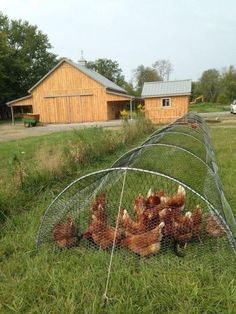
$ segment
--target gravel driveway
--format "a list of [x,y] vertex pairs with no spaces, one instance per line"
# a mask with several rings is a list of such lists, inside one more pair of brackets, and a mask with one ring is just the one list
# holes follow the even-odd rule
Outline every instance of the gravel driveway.
[[[53,132],[64,131],[75,129],[85,128],[98,126],[103,127],[116,127],[122,124],[122,120],[111,120],[113,121],[99,122],[76,123],[70,124],[50,124],[46,125],[27,128],[24,127],[22,122],[17,123],[14,125],[7,123],[0,124],[0,142],[8,141],[11,140],[15,140],[32,136],[36,136],[53,133]],[[203,118],[208,119],[214,119],[218,118],[225,123],[219,124],[218,123],[214,126],[225,126],[226,128],[227,123],[235,123],[235,126],[230,125],[229,127],[236,127],[236,115],[231,114],[228,112],[218,112],[214,113],[204,113],[200,114]]]
[[25,128],[22,122],[19,122],[14,125],[10,123],[6,123],[0,124],[0,142],[8,141],[11,140],[15,140],[32,136],[37,136],[51,133],[61,131],[68,131],[74,129],[93,127],[97,126],[102,127],[107,127],[107,128],[120,126],[122,122],[121,120],[111,120],[113,121],[99,122],[94,122],[66,124],[48,124],[48,125]]

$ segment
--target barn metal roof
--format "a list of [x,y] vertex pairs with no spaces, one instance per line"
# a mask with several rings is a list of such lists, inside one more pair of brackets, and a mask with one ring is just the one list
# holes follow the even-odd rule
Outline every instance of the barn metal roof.
[[103,76],[95,71],[86,67],[73,62],[65,58],[64,58],[50,71],[33,86],[29,91],[30,92],[37,86],[45,79],[56,69],[64,62],[66,62],[70,64],[78,69],[82,72],[102,85],[106,88],[125,94],[127,94],[127,92],[122,88],[113,82]]
[[103,85],[105,87],[114,90],[124,93],[127,93],[124,89],[119,86],[102,75],[95,71],[79,64],[72,62],[68,62],[71,63],[76,67],[82,72],[98,82],[99,83]]
[[191,93],[191,80],[186,80],[167,81],[155,82],[148,82],[144,83],[143,89],[142,92],[142,97],[146,98],[147,97],[156,97],[184,95],[190,95]]

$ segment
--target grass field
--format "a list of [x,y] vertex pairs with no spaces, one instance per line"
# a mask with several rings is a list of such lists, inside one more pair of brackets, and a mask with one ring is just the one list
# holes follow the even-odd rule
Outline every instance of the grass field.
[[[145,137],[145,133],[133,134],[128,141],[127,134],[98,130],[82,132],[68,132],[0,144],[1,178],[0,206],[4,214],[1,232],[0,255],[0,313],[7,313],[139,313],[218,313],[236,313],[236,278],[235,255],[219,241],[213,241],[208,255],[200,251],[190,250],[188,255],[182,259],[169,252],[147,259],[138,260],[129,254],[116,253],[114,261],[108,295],[111,299],[106,305],[102,307],[102,297],[104,290],[110,253],[96,250],[86,251],[74,249],[53,253],[44,249],[35,255],[35,237],[42,215],[50,201],[71,181],[85,173],[109,167],[122,153],[141,142]],[[236,128],[229,129],[213,127],[211,131],[212,141],[217,157],[220,175],[225,189],[225,193],[236,216],[236,195],[235,191],[236,179],[236,148],[235,144]]]
[[211,103],[203,102],[205,103],[194,104],[190,104],[189,107],[189,111],[193,111],[199,113],[217,112],[228,111],[228,112],[230,111],[230,107],[228,106],[216,103]]

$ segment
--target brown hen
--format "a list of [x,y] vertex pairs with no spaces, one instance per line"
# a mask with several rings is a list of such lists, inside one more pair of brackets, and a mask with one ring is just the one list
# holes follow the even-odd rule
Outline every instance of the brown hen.
[[161,203],[161,200],[159,195],[157,194],[159,193],[152,192],[152,190],[150,189],[147,195],[146,203],[146,207],[148,208],[152,208]]
[[144,212],[146,200],[145,199],[142,195],[139,195],[136,199],[135,197],[134,206],[134,210],[136,214],[136,219],[138,222],[140,218],[141,219],[143,212]]
[[166,206],[172,208],[181,208],[179,209],[183,210],[186,198],[186,192],[184,188],[180,184],[179,186],[176,195],[175,195],[172,197],[166,197],[165,200]]
[[206,230],[207,232],[210,236],[215,237],[220,237],[224,235],[225,233],[224,229],[221,225],[218,218],[213,214],[210,214],[208,218],[207,217]]
[[[136,214],[136,219],[134,220],[131,218],[127,211],[128,210],[122,209],[121,212],[119,221],[119,225],[123,230],[125,232],[126,232],[134,234],[139,234],[145,232],[151,228],[149,227],[148,226],[148,217],[146,207],[146,201],[144,197],[140,195],[135,199],[134,204],[134,210]],[[155,227],[154,225],[153,228]]]
[[106,249],[112,246],[114,239],[116,237],[115,244],[117,244],[121,241],[121,236],[118,231],[116,233],[115,228],[114,228],[109,225],[103,220],[98,219],[95,215],[92,215],[92,223],[90,226],[88,231],[87,231],[90,235],[95,244],[102,248],[102,249]]
[[57,244],[60,248],[68,248],[76,245],[77,239],[77,233],[75,224],[72,218],[70,217],[68,217],[65,223],[59,222],[56,226],[53,231],[52,237],[53,239]]
[[161,244],[162,234],[162,230],[164,226],[164,222],[161,222],[158,226],[150,231],[141,234],[135,235],[131,234],[127,234],[127,236],[125,239],[121,240],[121,245],[128,248],[130,250],[135,253],[140,255],[141,256],[149,256],[156,253],[160,250]]
[[159,211],[154,208],[148,208],[143,210],[142,214],[140,214],[135,222],[130,216],[126,210],[123,210],[120,217],[119,224],[123,229],[125,233],[138,234],[140,234],[151,230],[156,227],[160,220],[159,215]]
[[92,222],[87,230],[83,235],[84,238],[91,240],[97,245],[103,249],[105,249],[111,247],[113,243],[115,236],[116,238],[116,244],[120,241],[121,237],[118,231],[116,233],[115,228],[114,228],[108,224],[107,220],[106,205],[106,198],[105,194],[100,194],[102,195],[97,196],[94,201],[90,209],[92,213]]
[[192,218],[193,224],[193,236],[195,236],[199,234],[200,232],[202,221],[202,210],[200,206],[198,204],[194,210],[193,210],[191,218]]

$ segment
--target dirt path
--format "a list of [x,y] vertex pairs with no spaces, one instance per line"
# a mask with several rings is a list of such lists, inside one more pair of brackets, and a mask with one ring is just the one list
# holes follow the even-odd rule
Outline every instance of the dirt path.
[[120,126],[122,122],[121,120],[113,120],[113,121],[90,123],[89,123],[61,124],[57,124],[53,125],[53,124],[48,125],[25,128],[21,122],[20,123],[16,123],[16,125],[12,125],[11,123],[6,123],[0,124],[0,142],[25,138],[34,136],[38,136],[55,132],[63,131],[67,131],[75,129],[85,128],[98,126],[101,127],[113,127]]

